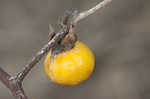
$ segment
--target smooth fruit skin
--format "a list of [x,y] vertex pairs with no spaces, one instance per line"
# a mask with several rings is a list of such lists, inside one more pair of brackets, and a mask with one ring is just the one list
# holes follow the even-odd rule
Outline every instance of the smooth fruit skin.
[[51,49],[49,52],[46,58],[44,63],[45,65],[45,71],[48,77],[54,82],[58,84],[65,85],[75,85],[80,83],[88,78],[91,74],[94,68],[94,56],[92,52],[86,45],[81,42],[77,41],[75,44],[74,48],[71,49],[71,50],[57,54],[55,58],[51,60],[50,58],[51,54]]

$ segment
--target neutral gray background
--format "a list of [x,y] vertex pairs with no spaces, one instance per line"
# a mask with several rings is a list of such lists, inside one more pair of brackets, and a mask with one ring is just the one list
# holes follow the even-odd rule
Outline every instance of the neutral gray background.
[[[24,81],[24,88],[28,96],[32,99],[150,99],[150,31],[150,0],[113,0],[113,2],[105,8],[90,16],[86,19],[81,21],[76,28],[76,32],[80,40],[87,44],[93,51],[95,53],[96,63],[95,69],[93,74],[88,80],[81,84],[76,86],[71,87],[67,87],[54,84],[45,76],[44,70],[43,59],[32,71]],[[97,4],[100,0],[0,0],[0,66],[4,68],[8,72],[14,75],[22,69],[25,63],[34,56],[37,51],[48,41],[48,27],[49,23],[53,24],[56,28],[56,24],[59,17],[63,15],[64,11],[71,8],[77,8],[81,11],[85,10]],[[14,99],[6,87],[0,82],[0,99]]]

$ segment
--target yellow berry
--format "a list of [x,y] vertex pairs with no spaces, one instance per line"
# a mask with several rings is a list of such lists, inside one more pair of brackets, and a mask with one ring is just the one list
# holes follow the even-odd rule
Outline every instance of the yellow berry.
[[71,49],[71,50],[63,52],[60,53],[55,56],[54,59],[51,59],[51,49],[48,54],[49,55],[47,55],[44,63],[45,67],[45,71],[48,77],[54,82],[58,84],[65,85],[75,85],[79,83],[80,83],[88,78],[91,74],[94,68],[94,56],[92,52],[86,45],[81,42],[77,41],[75,44],[74,48]]

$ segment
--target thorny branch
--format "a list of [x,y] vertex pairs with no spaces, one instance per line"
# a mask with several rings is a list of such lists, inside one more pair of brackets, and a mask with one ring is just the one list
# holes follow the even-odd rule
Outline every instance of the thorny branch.
[[52,38],[53,39],[49,41],[36,55],[29,63],[25,65],[24,69],[19,73],[18,72],[17,76],[11,76],[5,72],[1,67],[0,70],[0,80],[11,90],[13,94],[16,98],[17,99],[28,99],[25,94],[22,88],[22,82],[31,69],[35,66],[35,64],[39,62],[40,60],[50,49],[51,48],[62,38],[66,35],[69,31],[70,26],[67,26],[63,28]]
[[55,44],[69,32],[69,26],[66,27],[61,29],[52,39],[53,40],[51,40],[37,53],[35,57],[33,57],[33,59],[27,64],[26,64],[24,69],[22,69],[24,70],[20,72],[17,76],[18,80],[22,82],[23,80],[31,69],[32,69],[35,64],[36,66],[36,62],[37,64],[40,60],[50,49],[51,48],[54,46],[55,46]]
[[0,79],[4,85],[8,88],[9,88],[13,95],[16,99],[28,99],[24,92],[23,88],[22,87],[22,82],[27,75],[30,71],[41,59],[50,49],[50,48],[54,47],[57,43],[58,42],[65,37],[66,33],[67,35],[69,31],[71,26],[75,24],[81,20],[85,18],[91,14],[92,14],[97,11],[97,10],[102,8],[111,2],[113,0],[105,0],[101,2],[92,8],[86,11],[84,11],[80,13],[75,17],[73,21],[74,21],[73,24],[65,24],[66,26],[59,30],[61,31],[57,32],[55,36],[35,55],[35,58],[34,56],[30,62],[25,65],[24,69],[15,76],[12,76],[10,75],[6,72],[0,67]]

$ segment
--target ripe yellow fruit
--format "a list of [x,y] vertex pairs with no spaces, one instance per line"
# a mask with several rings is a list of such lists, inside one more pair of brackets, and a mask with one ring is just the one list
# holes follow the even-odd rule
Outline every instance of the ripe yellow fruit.
[[81,42],[77,41],[75,44],[74,48],[71,49],[71,50],[63,52],[60,53],[55,56],[54,59],[50,59],[51,57],[51,49],[49,52],[46,58],[44,63],[45,65],[45,71],[48,77],[54,82],[58,84],[65,85],[75,85],[79,83],[80,83],[88,78],[92,72],[94,68],[94,56],[92,52],[86,45]]

